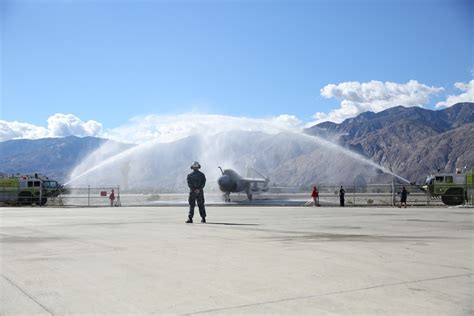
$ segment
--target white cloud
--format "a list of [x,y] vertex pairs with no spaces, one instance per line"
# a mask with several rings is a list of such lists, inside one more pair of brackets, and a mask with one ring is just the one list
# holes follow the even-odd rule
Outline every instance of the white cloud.
[[36,139],[48,137],[80,136],[99,136],[102,130],[102,126],[99,122],[91,120],[85,122],[71,114],[65,114],[57,113],[47,119],[48,125],[47,129],[44,127],[16,121],[8,121],[0,120],[0,141],[4,141],[14,139]]
[[72,135],[79,136],[95,136],[99,135],[102,129],[101,123],[91,120],[85,122],[81,120],[76,116],[71,114],[66,114],[58,113],[47,118],[48,125],[48,129],[54,137],[59,136],[68,136]]
[[406,83],[372,81],[364,83],[356,82],[345,82],[337,84],[331,84],[327,85],[321,89],[321,95],[326,98],[335,98],[341,101],[340,105],[341,107],[328,113],[318,112],[313,116],[317,120],[309,125],[312,125],[325,121],[331,121],[339,123],[346,119],[367,111],[379,112],[392,107],[400,105],[407,106],[424,106],[429,100],[430,96],[443,90],[441,87],[431,87],[420,83],[415,80],[411,80]]
[[284,115],[268,118],[253,118],[190,113],[171,116],[161,115],[149,115],[132,118],[129,123],[123,126],[107,131],[104,136],[111,139],[124,142],[137,143],[142,143],[153,140],[159,142],[170,142],[193,135],[214,135],[222,132],[235,130],[252,131],[262,131],[270,133],[277,133],[283,131],[299,131],[303,126],[302,122],[292,115]]
[[446,100],[441,102],[436,103],[436,108],[450,107],[458,103],[465,102],[474,102],[474,80],[472,80],[467,83],[459,82],[458,82],[454,84],[455,87],[460,90],[464,92],[458,95],[452,95],[448,96]]
[[49,131],[43,127],[21,122],[15,121],[11,122],[2,120],[0,120],[0,141],[4,141],[14,139],[34,139],[48,137],[49,135]]
[[193,135],[214,135],[226,131],[238,130],[249,131],[261,131],[271,133],[277,133],[283,131],[298,131],[302,129],[303,123],[293,115],[283,115],[267,118],[253,118],[218,115],[188,113],[176,115],[152,115],[133,117],[126,125],[103,131],[101,123],[92,120],[82,121],[76,115],[56,113],[47,119],[48,125],[44,127],[21,122],[0,121],[0,141],[15,139],[36,139],[48,137],[81,136],[99,136],[122,142],[134,143],[138,144],[150,141],[155,141],[161,143],[170,142]]

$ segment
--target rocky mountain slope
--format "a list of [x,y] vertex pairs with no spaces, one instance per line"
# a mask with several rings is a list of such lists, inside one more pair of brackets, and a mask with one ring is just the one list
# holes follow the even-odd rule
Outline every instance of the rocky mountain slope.
[[[66,180],[74,167],[88,155],[104,144],[109,141],[105,139],[90,137],[81,138],[72,136],[61,138],[49,138],[34,140],[13,140],[0,142],[0,172],[7,175],[19,173],[26,174],[40,173],[61,181]],[[122,144],[123,149],[131,145]]]
[[407,108],[401,106],[392,108],[378,113],[367,112],[338,124],[327,122],[316,125],[306,130],[308,134],[315,135],[336,140],[343,146],[351,149],[406,178],[420,182],[429,174],[439,169],[450,173],[457,167],[467,166],[474,169],[474,103],[459,103],[449,108],[437,111],[433,111],[415,107]]

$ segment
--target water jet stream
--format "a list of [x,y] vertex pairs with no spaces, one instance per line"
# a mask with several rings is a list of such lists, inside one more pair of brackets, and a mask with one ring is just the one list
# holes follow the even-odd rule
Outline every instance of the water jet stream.
[[[400,176],[378,164],[367,158],[337,144],[324,139],[318,136],[308,135],[301,131],[297,132],[282,129],[281,131],[294,136],[303,138],[323,147],[332,149],[365,165],[369,165],[406,183],[410,183],[410,181]],[[163,144],[163,142],[156,140],[152,140],[136,146],[123,151],[109,157],[99,163],[75,176],[65,183],[66,186],[81,178],[121,160],[124,160],[133,155],[138,153],[142,150],[150,149],[157,145]],[[210,135],[209,139],[214,140],[217,134],[215,135]]]
[[67,185],[85,176],[98,169],[114,162],[120,159],[124,159],[128,156],[134,153],[134,152],[137,148],[141,148],[152,145],[157,141],[153,140],[146,143],[127,149],[126,150],[112,156],[108,158],[102,162],[87,170],[76,176],[72,178],[63,185]]
[[356,159],[361,162],[368,165],[372,166],[379,170],[383,172],[391,175],[409,184],[412,182],[391,171],[369,159],[361,155],[351,151],[350,150],[339,145],[328,141],[318,136],[310,135],[300,132],[299,135],[301,136],[308,137],[312,140],[317,140],[321,144],[340,151],[344,154]]

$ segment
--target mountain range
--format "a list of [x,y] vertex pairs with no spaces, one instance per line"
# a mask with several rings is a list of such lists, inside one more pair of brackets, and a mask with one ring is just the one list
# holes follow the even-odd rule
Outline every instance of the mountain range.
[[421,181],[429,174],[438,171],[452,172],[457,168],[467,167],[474,168],[474,103],[459,103],[451,107],[438,111],[434,111],[416,107],[407,108],[399,106],[378,113],[366,112],[354,118],[348,119],[340,124],[326,122],[313,126],[305,131],[309,134],[335,139],[343,146],[351,149],[394,172],[406,178]]
[[315,183],[337,184],[368,183],[389,181],[390,176],[377,171],[377,164],[410,180],[420,182],[429,174],[439,169],[450,173],[457,167],[474,167],[474,103],[461,103],[442,110],[434,111],[416,107],[395,107],[378,113],[366,112],[339,124],[326,122],[308,128],[303,133],[289,133],[269,134],[261,132],[230,131],[209,137],[195,135],[170,143],[157,143],[153,142],[137,145],[126,144],[93,137],[78,138],[74,136],[34,140],[12,140],[0,143],[0,172],[6,174],[41,173],[64,182],[71,177],[75,179],[72,184],[80,185],[89,184],[103,185],[108,184],[120,184],[132,188],[147,187],[157,187],[170,190],[182,190],[186,188],[185,178],[191,161],[200,160],[212,184],[219,175],[218,166],[225,168],[235,168],[245,175],[246,166],[250,165],[269,176],[273,185],[309,186]]
[[[40,173],[63,182],[68,178],[70,173],[74,167],[88,155],[96,150],[105,143],[110,141],[101,138],[68,136],[61,138],[48,138],[33,140],[21,139],[23,140],[12,140],[0,142],[0,173],[9,175],[14,174],[27,174]],[[115,143],[126,149],[132,145],[127,144]]]

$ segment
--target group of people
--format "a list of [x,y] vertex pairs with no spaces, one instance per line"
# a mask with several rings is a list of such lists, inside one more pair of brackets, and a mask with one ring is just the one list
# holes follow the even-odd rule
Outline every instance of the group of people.
[[[319,199],[319,192],[316,185],[315,187],[314,185],[311,195],[312,198],[314,203],[313,205],[316,207],[316,206],[320,206]],[[344,186],[341,186],[339,191],[340,205],[342,207],[346,206],[345,205],[345,191],[343,187]]]
[[[403,207],[403,205],[405,209],[407,206],[407,195],[410,193],[406,190],[405,186],[403,186],[401,191],[397,193],[397,194],[401,195],[399,208]],[[315,207],[320,206],[319,199],[319,192],[317,186],[314,186],[311,194],[314,204],[313,204]],[[344,186],[340,186],[339,194],[340,206],[343,207],[345,206],[345,191],[343,187]]]

